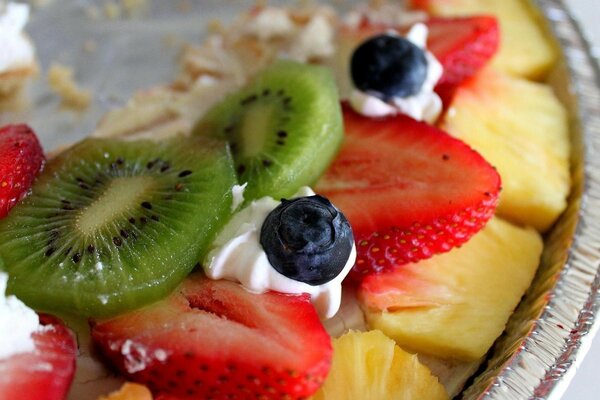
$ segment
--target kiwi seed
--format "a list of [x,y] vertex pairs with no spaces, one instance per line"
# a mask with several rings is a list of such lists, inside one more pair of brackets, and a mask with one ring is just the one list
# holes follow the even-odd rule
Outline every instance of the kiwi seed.
[[109,316],[137,307],[165,296],[186,276],[203,256],[209,243],[230,215],[231,187],[237,183],[230,154],[225,142],[204,138],[178,138],[161,143],[87,139],[50,162],[32,189],[31,195],[13,209],[8,217],[0,221],[0,257],[4,259],[9,276],[9,290],[34,308],[44,311],[77,314],[85,316]]
[[238,178],[241,183],[248,182],[244,195],[246,202],[264,196],[271,196],[275,198],[289,197],[302,186],[314,183],[327,167],[337,152],[343,138],[341,112],[336,86],[330,72],[324,68],[288,61],[279,61],[256,76],[248,86],[231,95],[208,112],[195,126],[193,134],[223,138],[229,141]]

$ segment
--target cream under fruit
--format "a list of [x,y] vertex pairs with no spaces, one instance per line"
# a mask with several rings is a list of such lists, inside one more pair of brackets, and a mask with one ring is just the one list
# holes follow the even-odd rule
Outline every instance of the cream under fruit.
[[29,18],[30,9],[28,4],[15,3],[10,3],[6,4],[0,3],[0,73],[27,67],[31,66],[34,62],[34,49],[31,43],[24,34],[23,30]]
[[409,26],[427,20],[428,16],[425,12],[418,10],[408,10],[405,5],[400,2],[384,3],[374,7],[370,5],[360,5],[346,14],[343,19],[343,24],[349,28],[354,29],[359,29],[360,25],[366,22],[373,25],[398,26]]
[[[427,50],[426,46],[428,34],[428,27],[422,23],[416,23],[408,32],[406,39],[424,51],[427,67],[425,79],[417,93],[405,97],[395,96],[389,99],[383,99],[379,96],[367,91],[356,89],[351,93],[349,100],[350,104],[355,111],[367,117],[382,117],[400,114],[404,114],[412,117],[417,120],[433,123],[437,120],[443,108],[441,99],[434,90],[443,73],[443,67],[433,54]],[[396,32],[392,30],[387,33],[392,36],[399,36]]]
[[[204,269],[207,276],[212,279],[226,279],[239,282],[249,291],[257,293],[263,293],[270,290],[285,293],[295,294],[308,293],[317,311],[322,318],[330,318],[334,316],[340,307],[342,291],[341,283],[347,275],[354,264],[356,257],[356,249],[353,245],[349,256],[341,272],[333,279],[323,284],[313,285],[290,278],[279,272],[270,263],[267,255],[260,241],[261,229],[266,218],[281,202],[269,197],[264,197],[252,202],[240,211],[236,213],[215,240],[204,264]],[[308,187],[303,187],[291,198],[308,197],[316,194]]]
[[0,271],[0,360],[8,358],[16,354],[34,351],[35,345],[32,334],[41,329],[38,316],[35,311],[29,308],[14,295],[5,296],[5,293],[8,280],[8,275]]

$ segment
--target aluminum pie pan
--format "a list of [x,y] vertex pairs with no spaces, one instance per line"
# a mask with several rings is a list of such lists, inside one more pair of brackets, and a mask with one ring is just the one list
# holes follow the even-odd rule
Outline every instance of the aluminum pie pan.
[[[600,325],[596,320],[600,302],[600,210],[600,181],[600,120],[600,71],[577,24],[562,0],[534,0],[560,45],[564,57],[551,78],[551,83],[570,112],[573,152],[571,159],[573,183],[568,208],[546,238],[542,264],[531,287],[511,319],[505,332],[489,355],[486,365],[463,392],[463,399],[557,399],[561,397],[591,343],[592,338]],[[37,43],[45,43],[38,50],[43,70],[54,60],[73,66],[78,73],[77,79],[88,87],[93,88],[95,101],[90,110],[82,115],[56,112],[58,100],[49,93],[46,85],[41,78],[31,86],[28,94],[33,106],[13,113],[0,114],[0,125],[13,121],[28,121],[38,132],[48,132],[47,136],[41,138],[47,149],[79,139],[89,133],[103,114],[125,103],[133,92],[171,79],[174,67],[175,51],[161,44],[162,36],[174,29],[173,22],[165,24],[164,18],[155,20],[143,18],[124,22],[114,21],[92,24],[81,18],[83,5],[95,4],[102,5],[102,1],[61,0],[35,11],[28,29]],[[251,5],[251,1],[214,2],[197,0],[192,2],[194,15],[179,21],[176,31],[180,39],[192,42],[198,41],[198,32],[213,16],[228,21],[235,14]],[[91,39],[99,46],[94,55],[82,51],[84,41]],[[154,2],[152,14],[165,15],[168,2]],[[147,52],[160,52],[161,57],[151,66],[147,66]],[[124,57],[118,38],[133,49]],[[113,71],[115,63],[129,75],[125,78]],[[147,43],[138,41],[139,36],[148,38]]]
[[541,264],[534,281],[511,319],[503,336],[497,341],[484,370],[463,393],[463,399],[560,399],[589,348],[600,323],[597,318],[600,306],[600,84],[600,69],[582,32],[562,0],[535,0],[562,50],[562,60],[550,80],[559,96],[570,112],[573,150],[571,159],[572,187],[567,209],[547,236]]

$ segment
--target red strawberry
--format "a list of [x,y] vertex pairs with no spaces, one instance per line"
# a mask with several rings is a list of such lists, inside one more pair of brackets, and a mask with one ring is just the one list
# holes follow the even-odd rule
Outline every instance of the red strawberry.
[[[479,70],[498,51],[499,41],[499,28],[497,20],[493,17],[483,16],[474,17],[446,18],[439,17],[428,19],[425,23],[429,29],[427,48],[433,53],[443,66],[444,72],[436,88],[446,105],[450,101],[455,88]],[[340,56],[345,69],[347,69],[348,61],[353,50],[362,42],[372,36],[385,32],[391,28],[398,28],[404,35],[407,31],[407,27],[393,27],[382,25],[373,25],[364,20],[357,29],[343,27],[340,33]]]
[[35,178],[42,168],[45,161],[43,151],[35,134],[27,125],[10,125],[0,129],[0,218],[4,217],[13,206],[27,194]]
[[[39,400],[61,400],[65,399],[74,375],[77,351],[77,345],[73,334],[62,322],[55,318],[45,315],[41,315],[40,320],[45,329],[33,334],[35,348],[34,352],[16,354],[6,359],[0,360],[0,399]],[[1,327],[1,329],[9,329],[9,327]]]
[[358,256],[353,272],[354,276],[393,269],[402,264],[428,258],[435,254],[445,252],[465,242],[475,233],[480,230],[494,213],[500,188],[500,178],[495,169],[470,147],[436,128],[404,116],[382,119],[374,119],[361,116],[344,106],[345,141],[337,158],[317,185],[316,191],[330,199],[332,203],[342,210],[350,222],[356,239]]
[[128,378],[148,385],[154,392],[183,399],[223,399],[228,398],[297,399],[306,397],[316,391],[326,376],[330,367],[332,352],[329,336],[324,329],[307,295],[294,296],[271,292],[259,295],[250,293],[236,283],[223,280],[217,281],[196,274],[190,276],[169,298],[152,306],[110,320],[92,323],[92,337],[103,352]]
[[428,47],[444,67],[444,73],[436,87],[436,91],[442,97],[444,104],[448,104],[452,98],[455,90],[460,84],[473,75],[486,64],[497,51],[499,46],[499,26],[495,17],[487,16],[478,16],[476,17],[448,18],[433,18],[426,22],[429,28]]
[[430,0],[411,0],[407,3],[409,4],[411,8],[422,10],[427,12],[429,8],[429,6]]

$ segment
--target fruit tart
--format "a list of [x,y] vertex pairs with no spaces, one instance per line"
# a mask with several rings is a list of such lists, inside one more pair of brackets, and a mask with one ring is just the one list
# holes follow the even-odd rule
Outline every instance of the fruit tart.
[[[533,280],[543,249],[543,237],[565,209],[570,189],[568,114],[544,79],[553,67],[556,52],[544,29],[524,1],[421,0],[408,6],[383,2],[355,7],[345,14],[319,4],[293,8],[258,5],[210,35],[202,44],[185,48],[181,71],[172,84],[136,94],[125,106],[107,113],[91,136],[46,159],[33,132],[26,125],[11,125],[0,130],[2,181],[0,191],[0,256],[10,292],[33,309],[62,317],[79,339],[78,371],[69,398],[102,398],[211,399],[446,399],[455,396],[480,365]],[[65,325],[43,316],[42,325],[18,337],[37,339],[38,331],[60,332],[63,343],[73,336]],[[18,376],[23,363],[0,355],[0,368]],[[56,370],[68,387],[73,374],[71,363]],[[64,384],[59,394],[30,395],[37,399],[65,399]],[[60,347],[72,357],[73,341]],[[514,36],[516,30],[528,33],[526,41]],[[0,396],[13,389],[9,382]]]

